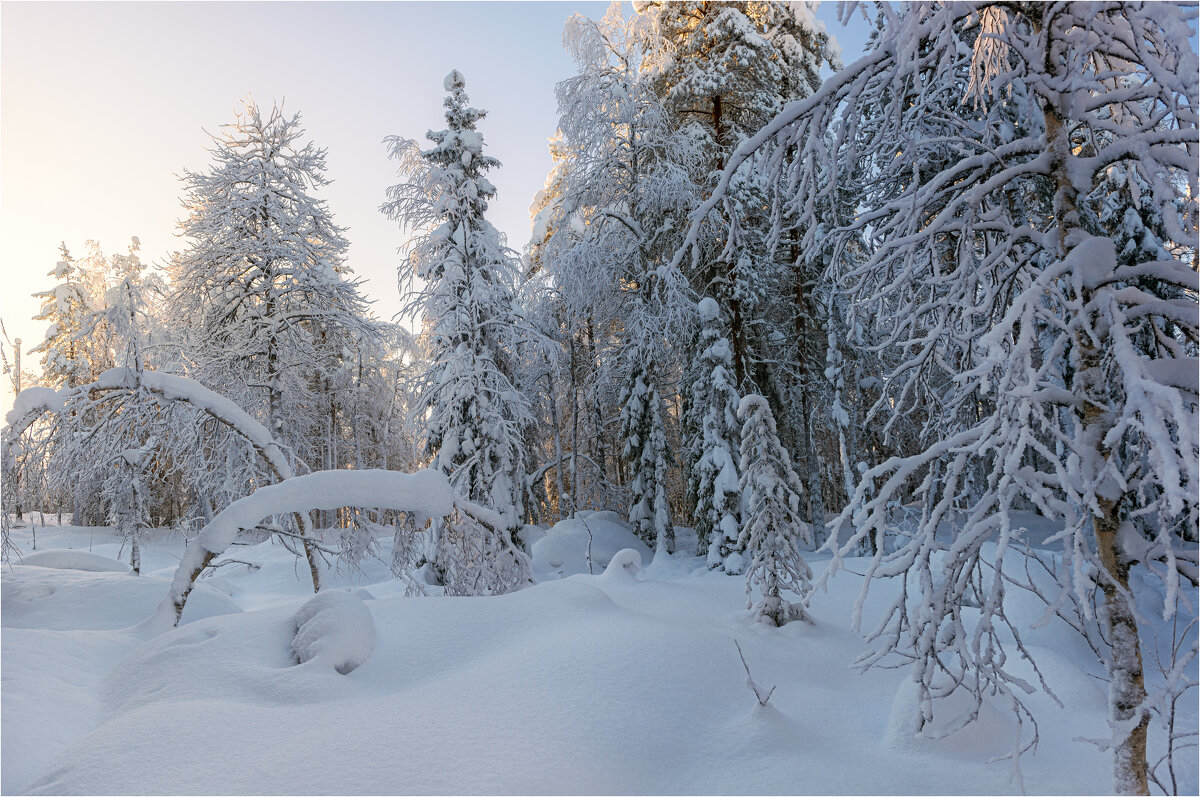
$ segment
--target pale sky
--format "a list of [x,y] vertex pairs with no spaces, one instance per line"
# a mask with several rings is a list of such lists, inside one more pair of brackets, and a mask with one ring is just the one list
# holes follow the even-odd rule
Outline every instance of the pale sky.
[[[125,251],[132,235],[141,238],[143,261],[162,264],[182,242],[173,235],[181,212],[179,175],[184,168],[201,171],[210,165],[207,133],[233,120],[240,98],[249,94],[264,107],[283,99],[285,110],[301,112],[308,139],[327,149],[329,186],[321,191],[338,223],[349,228],[350,261],[380,317],[391,318],[400,305],[395,277],[402,232],[378,212],[386,188],[397,180],[381,139],[392,134],[421,139],[428,128],[442,129],[443,77],[454,67],[464,74],[472,104],[489,112],[481,126],[488,152],[504,164],[489,176],[499,189],[489,217],[519,251],[529,238],[528,208],[551,164],[545,142],[558,125],[553,85],[575,71],[561,44],[562,24],[574,12],[598,19],[608,7],[606,2],[308,3],[278,2],[4,2],[0,3],[0,314],[11,337],[21,337],[26,351],[42,339],[45,323],[31,321],[40,303],[29,294],[49,287],[60,240],[82,255],[86,239],[98,239],[106,253]],[[836,3],[826,3],[818,12],[852,61],[864,42],[859,29],[848,35],[836,22]],[[3,379],[4,408],[12,401]]]

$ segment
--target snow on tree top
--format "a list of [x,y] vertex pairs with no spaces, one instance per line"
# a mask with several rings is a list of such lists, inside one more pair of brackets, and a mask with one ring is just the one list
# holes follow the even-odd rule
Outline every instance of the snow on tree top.
[[720,311],[717,303],[712,297],[705,297],[698,303],[697,307],[701,321],[707,323],[719,319]]
[[453,69],[444,79],[444,89],[449,92],[465,88],[465,80],[462,74],[457,69]]

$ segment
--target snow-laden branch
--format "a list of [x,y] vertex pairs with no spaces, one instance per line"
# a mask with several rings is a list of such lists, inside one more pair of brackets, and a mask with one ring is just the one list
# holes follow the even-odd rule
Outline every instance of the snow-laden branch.
[[[424,470],[412,474],[372,469],[368,470],[324,471],[307,474],[264,487],[233,503],[216,515],[188,545],[177,569],[169,593],[160,604],[156,614],[148,622],[153,630],[164,630],[177,624],[196,578],[208,564],[232,544],[240,531],[254,527],[267,517],[318,510],[331,510],[348,506],[388,509],[409,513],[422,518],[444,517],[456,509],[455,495],[446,476],[436,471]],[[463,508],[484,522],[499,522],[498,518],[479,507],[471,505]]]
[[[730,182],[745,163],[771,141],[789,136],[797,125],[816,112],[837,106],[838,100],[845,90],[863,77],[879,69],[880,64],[895,59],[895,50],[883,41],[879,46],[825,81],[817,91],[804,99],[788,103],[779,114],[755,134],[741,143],[731,156],[712,195],[691,215],[692,221],[684,240],[675,253],[669,267],[679,269],[687,252],[696,249],[704,221],[728,195]],[[933,24],[926,22],[915,35],[919,36],[928,28],[933,29]]]
[[38,387],[25,389],[16,398],[12,409],[7,413],[2,438],[4,445],[4,463],[7,468],[10,444],[47,412],[61,412],[77,400],[89,399],[106,392],[143,390],[157,395],[169,402],[184,402],[225,424],[249,442],[281,481],[292,477],[295,471],[267,428],[231,401],[194,380],[178,375],[120,367],[102,372],[95,382],[56,391],[50,388]]

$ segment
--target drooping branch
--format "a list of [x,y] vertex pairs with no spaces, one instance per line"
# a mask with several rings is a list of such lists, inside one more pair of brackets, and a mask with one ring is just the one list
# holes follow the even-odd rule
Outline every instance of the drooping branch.
[[[157,632],[178,624],[189,595],[199,574],[232,544],[240,531],[256,527],[265,518],[275,515],[334,509],[347,506],[395,510],[427,518],[444,517],[456,509],[455,496],[446,475],[426,469],[413,474],[372,469],[357,471],[322,471],[295,477],[261,488],[231,504],[215,516],[188,545],[177,569],[169,593],[147,624]],[[464,504],[463,509],[482,521],[498,523],[499,519],[480,507]]]

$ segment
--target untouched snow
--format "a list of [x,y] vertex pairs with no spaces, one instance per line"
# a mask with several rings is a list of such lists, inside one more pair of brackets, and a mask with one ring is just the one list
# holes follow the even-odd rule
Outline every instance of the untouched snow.
[[128,564],[103,556],[85,551],[69,550],[46,550],[26,554],[21,557],[20,564],[43,567],[95,572],[111,572],[128,573],[132,570]]
[[[850,666],[864,648],[861,637],[847,630],[865,561],[846,559],[846,570],[809,604],[816,624],[793,623],[778,629],[753,624],[745,606],[744,580],[707,570],[700,559],[681,554],[650,561],[646,546],[618,544],[629,529],[612,513],[591,513],[594,566],[598,542],[615,546],[592,576],[539,573],[540,584],[494,598],[405,598],[381,565],[368,563],[365,574],[326,573],[329,589],[314,599],[294,558],[276,543],[234,547],[226,556],[237,560],[201,580],[180,627],[147,639],[131,629],[153,612],[182,547],[181,541],[153,541],[143,548],[146,576],[16,565],[3,570],[3,791],[7,793],[257,793],[284,794],[402,793],[778,793],[951,794],[1017,793],[1008,763],[984,763],[1007,750],[1017,726],[1003,706],[987,705],[977,726],[940,742],[912,735],[912,689],[905,669],[857,673]],[[1109,757],[1076,737],[1104,735],[1106,712],[1100,673],[1053,624],[1041,628],[1033,651],[1067,708],[1040,694],[1031,698],[1042,739],[1038,752],[1021,760],[1028,793],[1106,793],[1111,789]],[[297,629],[336,613],[344,618],[311,637],[344,654],[374,628],[375,646],[347,676],[324,664],[295,664]],[[96,555],[117,557],[120,542],[109,531],[65,527],[38,530],[39,549],[93,543]],[[587,565],[567,542],[581,532],[567,521],[534,544],[574,552],[561,570]],[[764,710],[749,689],[734,640],[740,644],[755,683],[774,692]],[[891,596],[884,588],[871,593],[863,610],[869,625]],[[1188,763],[1181,787],[1195,790],[1196,766]],[[934,721],[950,721],[957,707],[947,704]],[[15,540],[27,551],[29,529],[18,529]],[[1041,614],[1021,605],[1022,622]],[[681,550],[695,541],[681,528]]]

